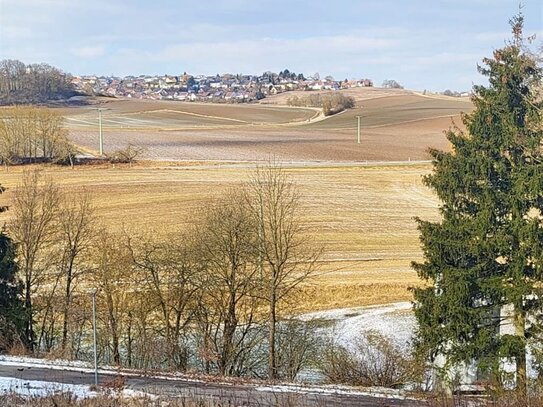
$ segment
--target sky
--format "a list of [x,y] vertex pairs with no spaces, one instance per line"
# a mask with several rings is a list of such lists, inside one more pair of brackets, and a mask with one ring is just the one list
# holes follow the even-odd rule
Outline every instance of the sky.
[[[277,0],[271,1],[241,0],[0,0],[0,59],[17,59],[27,63],[46,62],[74,75],[96,74],[121,76],[147,74],[215,74],[229,73],[260,74],[267,70],[277,72],[286,68],[297,73],[331,75],[337,80],[356,78],[371,78],[377,86],[385,79],[394,79],[408,89],[440,91],[447,89],[462,91],[485,81],[477,72],[477,64],[511,37],[508,20],[519,11],[519,0]],[[537,34],[537,46],[543,43],[543,0],[522,0],[526,34]]]

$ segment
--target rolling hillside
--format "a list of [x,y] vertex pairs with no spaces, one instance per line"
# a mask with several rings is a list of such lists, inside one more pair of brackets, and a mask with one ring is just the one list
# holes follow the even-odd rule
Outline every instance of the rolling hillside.
[[[103,123],[106,152],[121,148],[130,143],[147,147],[147,158],[161,160],[178,160],[251,161],[267,159],[270,155],[284,161],[402,161],[427,159],[427,147],[447,148],[448,144],[443,133],[453,122],[460,123],[460,112],[473,108],[467,99],[430,97],[402,90],[362,88],[345,92],[356,93],[357,107],[334,116],[324,118],[317,109],[281,106],[289,92],[267,100],[267,104],[209,104],[182,102],[119,100],[102,101],[98,106],[62,109],[73,141],[91,150],[97,150],[98,121],[96,107],[104,108]],[[362,117],[362,144],[356,144],[357,114]]]

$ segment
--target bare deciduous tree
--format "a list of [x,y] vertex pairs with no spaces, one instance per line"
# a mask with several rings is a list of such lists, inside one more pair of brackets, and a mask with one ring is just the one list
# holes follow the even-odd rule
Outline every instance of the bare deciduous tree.
[[2,60],[0,63],[0,104],[33,103],[37,103],[50,100],[67,98],[74,94],[74,88],[70,81],[71,76],[47,64],[30,64],[26,65],[22,62],[17,60]]
[[212,206],[207,212],[200,230],[200,253],[206,264],[206,276],[202,285],[203,297],[201,313],[206,316],[207,330],[206,346],[213,346],[211,354],[216,355],[214,360],[221,375],[234,375],[243,369],[240,363],[244,356],[251,350],[248,339],[254,325],[258,303],[257,296],[260,286],[257,263],[257,253],[256,249],[257,229],[255,220],[251,215],[245,191],[232,190]]
[[41,286],[51,265],[51,259],[47,257],[47,252],[53,244],[57,229],[57,218],[60,199],[60,194],[57,186],[48,178],[42,178],[38,170],[23,173],[22,183],[15,190],[13,196],[13,209],[14,217],[9,227],[9,231],[17,245],[20,264],[20,270],[24,284],[24,307],[28,317],[25,332],[25,337],[29,351],[34,351],[36,339],[33,321],[35,314],[32,301],[33,295]]
[[78,280],[84,272],[88,270],[88,265],[83,264],[86,255],[90,252],[92,240],[96,234],[96,220],[89,191],[73,194],[64,194],[58,217],[59,271],[64,282],[64,302],[62,322],[62,339],[61,346],[64,351],[66,347],[69,331],[68,327],[74,289]]
[[0,110],[0,158],[5,166],[16,162],[35,161],[48,161],[60,163],[68,163],[72,165],[76,152],[75,146],[68,139],[68,133],[64,126],[64,119],[62,115],[52,109],[23,106]]
[[[157,310],[161,324],[162,335],[157,331],[157,335],[161,335],[165,340],[168,363],[175,368],[185,370],[187,365],[187,354],[180,344],[181,334],[192,320],[195,308],[197,287],[196,283],[199,267],[189,244],[182,245],[161,241],[156,235],[134,236],[126,235],[127,248],[130,255],[131,262],[135,267],[137,283],[153,310]],[[184,243],[189,240],[186,236],[182,238]]]
[[90,287],[97,289],[98,307],[99,312],[105,321],[108,343],[114,364],[121,364],[121,340],[123,329],[123,323],[127,318],[129,310],[126,305],[131,294],[131,268],[127,267],[130,263],[130,255],[120,237],[112,234],[105,230],[101,230],[93,246],[95,263],[95,267],[90,274]]
[[301,210],[299,199],[299,191],[280,166],[274,162],[269,162],[267,166],[256,168],[249,185],[250,189],[250,197],[249,201],[253,217],[258,227],[259,237],[257,247],[261,264],[262,278],[265,293],[264,298],[268,304],[269,347],[268,370],[268,375],[271,380],[278,378],[276,346],[276,332],[278,320],[278,313],[280,305],[289,298],[300,284],[308,279],[316,270],[316,262],[321,253],[320,249],[312,247],[300,218]]
[[130,166],[140,157],[146,152],[145,148],[140,146],[136,146],[129,143],[125,148],[115,151],[107,156],[110,162],[115,163],[126,163]]

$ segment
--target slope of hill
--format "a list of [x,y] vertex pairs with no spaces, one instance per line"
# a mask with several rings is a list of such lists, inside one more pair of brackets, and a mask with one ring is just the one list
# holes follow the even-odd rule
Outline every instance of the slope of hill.
[[[296,92],[290,92],[270,98],[266,104],[213,104],[182,102],[119,100],[103,102],[98,106],[108,109],[103,112],[103,126],[106,152],[121,148],[130,143],[147,147],[148,158],[162,160],[215,160],[244,161],[265,160],[271,155],[286,161],[375,161],[385,160],[402,161],[427,159],[427,147],[448,148],[448,143],[443,133],[453,122],[460,123],[460,112],[471,110],[472,106],[469,100],[461,98],[431,97],[404,90],[369,88],[346,90],[356,97],[358,107],[325,119],[315,108],[295,108],[282,105],[286,98]],[[95,107],[63,108],[73,141],[89,149],[97,149],[98,122]],[[362,144],[356,144],[357,116],[362,116]]]

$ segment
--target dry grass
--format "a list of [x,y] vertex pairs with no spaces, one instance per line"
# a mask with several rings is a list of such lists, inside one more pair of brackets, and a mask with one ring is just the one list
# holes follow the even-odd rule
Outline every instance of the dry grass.
[[[67,188],[88,187],[92,189],[102,221],[113,228],[154,229],[159,233],[176,237],[176,233],[186,228],[202,207],[213,198],[219,197],[223,189],[247,181],[249,170],[216,166],[212,162],[267,160],[271,155],[282,161],[343,161],[353,165],[346,167],[290,168],[289,172],[301,188],[304,198],[303,219],[318,242],[327,248],[321,267],[323,273],[309,286],[297,305],[300,309],[318,309],[366,305],[411,299],[407,287],[420,283],[409,265],[421,256],[414,216],[437,219],[437,201],[421,183],[421,175],[431,170],[428,165],[406,166],[356,167],[353,163],[363,161],[428,159],[427,147],[447,149],[448,143],[443,133],[454,118],[458,124],[460,111],[468,111],[473,107],[467,99],[428,97],[409,91],[369,88],[346,90],[345,94],[357,98],[358,108],[315,122],[315,110],[280,106],[283,95],[265,100],[280,105],[227,105],[150,101],[115,100],[99,101],[100,106],[111,109],[104,112],[105,152],[122,148],[128,143],[147,148],[149,159],[190,162],[184,166],[155,163],[139,164],[133,168],[91,167],[70,170],[51,167],[47,170]],[[88,150],[97,149],[96,106],[74,108],[59,108],[68,119],[72,140]],[[19,181],[21,169],[12,169],[0,178],[5,186],[12,187]],[[362,115],[362,144],[356,144],[356,117]],[[206,162],[204,167],[193,162]]]
[[[91,398],[78,398],[67,393],[62,394],[54,394],[42,397],[23,397],[15,395],[10,395],[0,396],[0,405],[4,407],[217,407],[241,405],[244,403],[239,401],[232,397],[225,397],[172,396],[154,397],[156,398],[141,397],[119,397],[115,395],[103,395]],[[288,402],[288,397],[285,397],[286,400],[282,403],[277,403],[277,407],[302,407],[298,404],[293,404]],[[266,405],[255,400],[254,405]]]
[[[297,304],[299,308],[311,310],[385,303],[409,299],[408,286],[418,283],[416,275],[410,268],[410,261],[419,259],[421,255],[414,216],[432,219],[437,217],[437,201],[421,182],[421,175],[429,171],[430,167],[426,165],[410,166],[307,168],[289,168],[288,172],[299,186],[303,196],[303,220],[316,241],[326,247],[319,276],[307,287],[307,291]],[[174,239],[190,224],[201,208],[220,195],[225,188],[240,184],[248,179],[250,169],[206,166],[171,167],[149,164],[129,167],[78,167],[73,170],[47,166],[45,171],[67,189],[90,188],[102,222],[117,230],[125,227],[136,230],[151,228]],[[12,189],[20,180],[22,172],[21,167],[2,172],[1,184]],[[0,199],[10,201],[9,189]],[[7,220],[9,211],[3,217]]]

